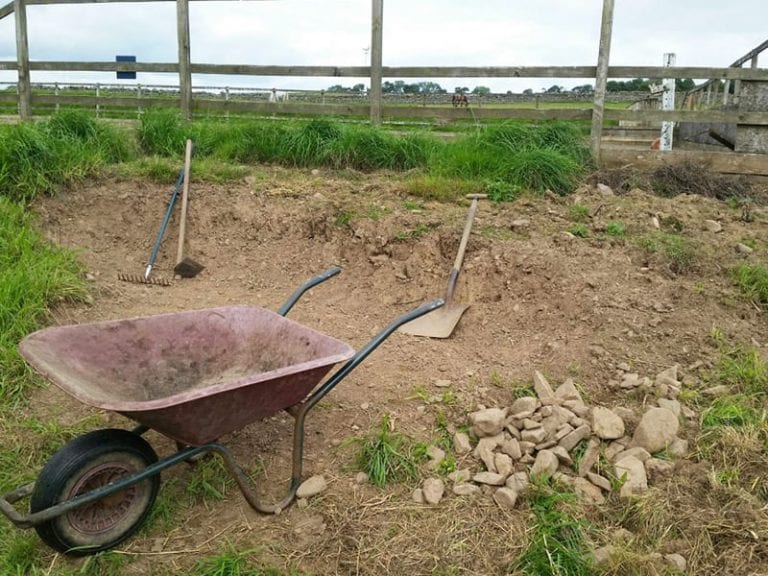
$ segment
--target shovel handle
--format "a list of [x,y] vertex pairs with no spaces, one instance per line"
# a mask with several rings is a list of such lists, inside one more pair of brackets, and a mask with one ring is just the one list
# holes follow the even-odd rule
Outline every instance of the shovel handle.
[[447,304],[452,299],[468,242],[478,204],[478,200],[487,196],[480,194],[473,194],[466,196],[472,200],[458,251],[450,276],[445,300]]
[[180,224],[176,264],[179,264],[183,259],[185,239],[186,229],[186,220],[188,207],[189,185],[189,179],[193,146],[192,140],[187,139],[186,143],[185,158],[183,173],[183,182],[182,201],[180,219]]

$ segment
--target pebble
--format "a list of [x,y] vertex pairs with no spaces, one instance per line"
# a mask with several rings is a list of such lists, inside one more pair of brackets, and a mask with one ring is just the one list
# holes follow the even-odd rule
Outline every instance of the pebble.
[[472,450],[471,443],[469,437],[466,433],[461,432],[457,432],[453,438],[453,443],[454,451],[458,454],[466,454]]
[[719,222],[712,220],[705,220],[703,224],[705,229],[710,232],[714,233],[718,233],[722,231],[722,226]]
[[632,446],[638,446],[644,448],[651,454],[662,450],[675,439],[679,428],[679,421],[677,416],[672,412],[665,408],[650,408],[643,416],[635,431],[632,441]]
[[479,438],[498,435],[503,429],[505,424],[505,419],[507,415],[507,410],[503,410],[498,408],[489,408],[469,414],[469,418],[473,425],[473,429]]
[[559,445],[561,446],[570,452],[578,443],[590,434],[590,428],[588,425],[584,425],[577,428],[559,441]]
[[443,481],[438,478],[429,478],[424,481],[422,488],[423,497],[426,503],[434,505],[439,503],[442,499],[445,491],[445,487]]
[[481,493],[481,488],[473,484],[463,483],[454,485],[452,490],[455,495],[462,496],[469,496],[479,494]]
[[554,475],[557,471],[559,466],[559,460],[553,452],[548,450],[541,450],[536,456],[535,460],[530,472],[532,476],[546,475],[550,477]]
[[517,492],[510,488],[506,487],[498,489],[494,494],[493,499],[501,509],[510,510],[514,508],[518,496]]
[[413,491],[412,495],[412,499],[415,503],[420,504],[424,504],[425,502],[424,496],[423,492],[421,488],[418,488]]
[[592,430],[595,435],[604,440],[612,440],[617,439],[623,436],[625,431],[625,426],[622,419],[610,409],[598,406],[593,408],[592,413]]
[[489,472],[482,472],[477,474],[473,477],[473,481],[480,484],[484,484],[492,486],[500,486],[504,485],[506,478],[500,474]]
[[622,478],[626,474],[625,481],[620,490],[620,497],[625,498],[644,492],[648,488],[646,471],[643,463],[635,457],[629,456],[618,461],[615,465],[615,474],[617,478]]
[[359,485],[366,484],[369,482],[369,478],[367,474],[364,472],[360,472],[356,475],[355,479],[355,483]]
[[687,561],[682,555],[674,553],[675,554],[666,554],[664,557],[665,562],[670,566],[678,570],[682,573],[685,573],[687,566]]
[[742,243],[738,243],[735,248],[736,252],[742,254],[750,254],[755,251],[749,246]]
[[457,470],[447,475],[447,478],[451,481],[457,484],[465,483],[470,481],[472,477],[472,472],[468,469],[460,469],[462,470]]
[[438,388],[447,388],[451,386],[451,381],[446,379],[439,379],[435,381],[434,385]]
[[300,485],[296,493],[297,498],[307,498],[322,493],[327,487],[327,483],[325,479],[322,475],[316,475],[309,478]]

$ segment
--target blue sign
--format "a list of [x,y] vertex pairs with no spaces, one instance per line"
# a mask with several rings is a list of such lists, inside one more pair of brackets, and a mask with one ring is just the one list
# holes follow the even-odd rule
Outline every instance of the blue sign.
[[[135,80],[137,76],[135,71],[128,72],[126,71],[117,71],[116,74],[117,79],[124,79]],[[136,56],[130,55],[116,55],[116,62],[136,62]]]

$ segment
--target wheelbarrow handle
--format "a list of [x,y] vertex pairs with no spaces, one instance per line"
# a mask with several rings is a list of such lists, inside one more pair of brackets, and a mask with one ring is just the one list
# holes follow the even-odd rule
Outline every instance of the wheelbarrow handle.
[[287,314],[306,291],[338,274],[342,271],[342,268],[335,266],[313,277],[297,288],[287,301],[281,306],[277,313],[282,316],[286,316]]
[[417,318],[442,307],[446,302],[442,299],[437,299],[420,306],[402,315],[396,319],[380,332],[367,344],[362,348],[305,401],[306,412],[310,409],[353,370],[372,352],[380,345],[394,332],[401,326]]

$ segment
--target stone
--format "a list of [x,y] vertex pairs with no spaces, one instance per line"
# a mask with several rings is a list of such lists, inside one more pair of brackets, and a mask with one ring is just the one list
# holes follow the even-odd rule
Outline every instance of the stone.
[[731,390],[729,386],[725,385],[719,385],[712,387],[708,388],[702,391],[703,395],[711,397],[717,397],[724,396],[730,394]]
[[572,489],[574,486],[574,478],[571,476],[558,471],[554,474],[552,478],[556,483],[568,488]]
[[299,498],[306,498],[317,495],[327,489],[327,483],[325,479],[322,475],[316,475],[309,478],[302,483],[297,490],[296,495]]
[[512,473],[514,468],[512,459],[509,455],[501,453],[496,453],[494,460],[495,465],[495,469],[497,473],[507,477]]
[[532,454],[534,450],[536,445],[534,443],[526,441],[521,441],[520,440],[519,445],[521,449],[524,454]]
[[627,426],[631,427],[637,424],[638,420],[637,414],[632,409],[624,407],[614,407],[613,412],[623,420],[625,424],[625,429]]
[[535,450],[538,451],[542,450],[549,449],[557,445],[557,442],[554,440],[545,440],[545,441],[535,446]]
[[622,362],[617,365],[617,369],[621,371],[626,373],[631,371],[631,369],[630,365],[626,362]]
[[524,419],[523,422],[523,429],[526,430],[531,430],[535,429],[540,428],[542,427],[542,423],[540,421],[536,421],[532,419]]
[[664,555],[664,560],[669,566],[674,568],[681,572],[681,573],[685,573],[687,566],[687,562],[685,558],[681,555],[676,553]]
[[722,225],[718,222],[713,220],[704,220],[704,229],[710,232],[714,233],[718,233],[722,231]]
[[580,441],[589,436],[590,432],[590,427],[586,424],[575,429],[559,441],[559,445],[561,446],[570,452]]
[[514,231],[518,231],[530,227],[530,220],[524,219],[515,219],[510,224],[510,228]]
[[613,460],[617,462],[622,459],[628,457],[632,457],[636,458],[642,462],[644,462],[650,458],[651,458],[651,454],[648,451],[641,447],[632,447],[634,448],[627,449],[619,453],[614,456]]
[[650,408],[643,416],[635,431],[632,439],[631,446],[638,446],[644,448],[652,454],[666,448],[675,438],[679,429],[679,422],[677,416],[672,412],[665,408]]
[[531,477],[536,476],[545,475],[552,477],[558,469],[559,465],[559,461],[556,455],[552,452],[548,450],[542,450],[537,455],[531,470]]
[[569,422],[574,428],[577,428],[588,424],[588,422],[582,418],[581,418],[577,416],[577,417],[572,418]]
[[496,473],[488,472],[482,472],[477,474],[473,477],[473,481],[480,484],[484,484],[492,486],[501,486],[505,484],[506,478],[500,474]]
[[551,448],[551,450],[557,457],[560,462],[564,465],[569,466],[573,466],[573,461],[570,455],[566,449],[558,445]]
[[412,495],[412,499],[414,503],[420,504],[424,504],[425,502],[423,492],[421,488],[418,488],[413,491]]
[[538,371],[534,371],[533,386],[537,396],[541,400],[542,404],[552,404],[554,401],[554,391],[544,376]]
[[508,424],[505,426],[505,430],[513,437],[518,440],[522,439],[521,438],[521,434],[520,431],[517,427],[510,425],[512,424]]
[[471,496],[476,495],[481,493],[481,488],[473,484],[463,483],[454,485],[452,490],[455,495],[462,496]]
[[486,438],[482,438],[478,443],[473,453],[474,456],[482,461],[488,471],[495,472],[494,455],[494,451],[503,441],[503,435],[497,435],[497,436]]
[[588,472],[586,477],[591,483],[603,490],[609,492],[612,490],[611,482],[606,478],[598,474],[592,472]]
[[667,409],[672,412],[675,416],[679,418],[681,414],[681,406],[680,402],[676,400],[672,400],[665,398],[659,398],[657,401],[658,407]]
[[542,442],[546,439],[547,435],[547,431],[543,428],[538,428],[531,430],[523,430],[521,433],[522,440],[526,442],[530,442],[534,444],[534,446]]
[[630,456],[620,460],[615,463],[615,473],[617,480],[625,479],[620,491],[621,498],[626,498],[646,491],[648,487],[646,471],[643,462],[634,457]]
[[578,400],[568,400],[563,402],[563,406],[571,411],[578,417],[582,418],[588,416],[590,412],[590,408],[582,402]]
[[453,447],[455,452],[460,455],[468,453],[472,451],[471,443],[469,437],[466,433],[460,432],[455,432],[453,439]]
[[597,184],[597,189],[600,194],[605,197],[610,197],[615,196],[615,194],[613,190],[610,186],[600,183]]
[[569,424],[565,424],[559,428],[554,436],[555,440],[559,442],[563,438],[575,429]]
[[493,498],[497,505],[504,510],[509,510],[513,509],[517,500],[518,494],[511,488],[504,487],[499,489],[494,493]]
[[605,450],[605,456],[609,461],[613,461],[618,454],[622,453],[626,449],[624,445],[618,442],[611,442]]
[[434,382],[434,385],[438,388],[447,388],[451,386],[451,381],[446,379],[439,379]]
[[434,505],[439,503],[442,499],[444,494],[445,488],[443,481],[438,478],[430,478],[425,480],[422,486],[422,491],[424,499],[426,503]]
[[669,454],[674,458],[685,458],[688,454],[689,449],[689,445],[688,441],[680,438],[675,438],[669,445],[667,449]]
[[623,378],[619,385],[622,389],[630,389],[635,388],[640,386],[641,380],[639,374],[635,373],[625,373]]
[[437,470],[441,463],[444,459],[446,455],[445,451],[436,446],[430,446],[427,450],[427,455],[430,460],[427,464],[427,468],[431,470]]
[[555,397],[563,401],[574,400],[583,403],[582,398],[573,380],[569,378],[554,391]]
[[595,549],[592,554],[593,563],[597,567],[604,565],[608,563],[615,552],[615,547],[611,545],[608,545]]
[[355,483],[359,485],[366,484],[369,482],[369,478],[367,474],[364,472],[359,472],[355,477]]
[[514,401],[510,408],[509,413],[515,417],[521,413],[528,413],[533,414],[536,410],[539,401],[534,397],[521,397]]
[[501,447],[501,451],[505,454],[509,456],[513,460],[519,460],[522,456],[522,451],[519,442],[515,437],[509,440],[504,442]]
[[579,463],[578,470],[579,477],[584,477],[595,465],[599,459],[600,451],[600,441],[593,438],[588,441],[587,447]]
[[735,247],[736,252],[742,254],[750,254],[755,250],[749,246],[742,243],[737,243]]
[[473,426],[473,429],[479,438],[496,436],[503,430],[507,413],[507,409],[492,408],[481,410],[470,414],[469,418]]
[[602,439],[609,440],[613,440],[622,437],[625,431],[625,426],[623,420],[611,410],[607,408],[597,406],[592,409],[592,430],[595,435]]
[[678,375],[678,367],[679,366],[675,365],[657,374],[655,378],[655,384],[664,383],[679,386]]
[[599,505],[605,503],[605,498],[599,488],[589,481],[584,478],[575,478],[573,485],[576,494],[584,503]]
[[674,469],[674,463],[668,460],[654,458],[650,458],[644,462],[646,473],[649,478],[656,480],[668,477]]
[[523,494],[529,489],[530,485],[528,474],[525,472],[516,472],[507,479],[505,484],[507,488],[514,490],[519,494]]
[[457,484],[465,483],[470,481],[472,477],[472,472],[468,469],[460,469],[462,470],[457,470],[447,475],[447,478],[451,481]]

